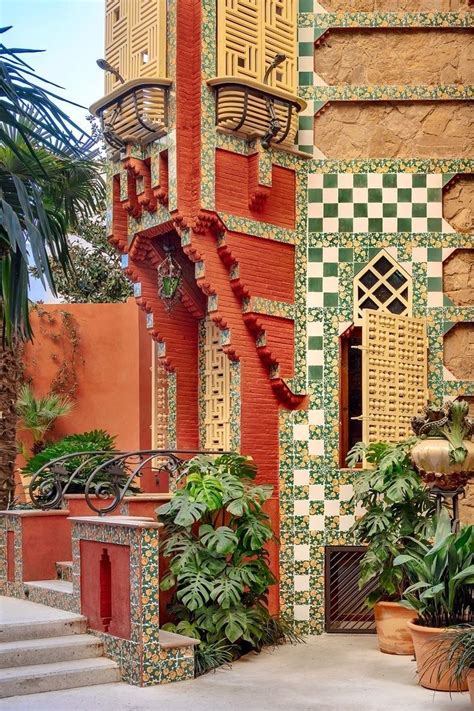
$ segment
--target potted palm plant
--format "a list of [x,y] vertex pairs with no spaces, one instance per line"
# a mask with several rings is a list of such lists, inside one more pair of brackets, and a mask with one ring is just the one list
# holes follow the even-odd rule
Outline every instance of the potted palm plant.
[[20,429],[31,433],[33,439],[32,450],[33,456],[42,451],[46,446],[45,436],[51,429],[58,418],[69,414],[73,408],[74,402],[66,395],[62,395],[52,392],[45,396],[36,398],[30,384],[24,384],[20,389],[18,398],[16,404],[16,410],[20,420]]
[[370,468],[355,471],[353,504],[363,509],[364,513],[353,526],[352,532],[359,541],[368,545],[361,564],[359,584],[361,588],[371,581],[376,583],[366,602],[374,611],[380,651],[393,654],[413,654],[413,643],[407,625],[413,614],[400,604],[402,593],[408,583],[404,570],[394,566],[393,561],[398,555],[407,551],[412,544],[411,537],[427,541],[433,533],[433,518],[435,514],[435,504],[412,465],[410,454],[414,439],[395,445],[384,443],[356,444],[349,453],[347,461],[352,468],[362,459]]
[[446,691],[467,690],[466,677],[455,680],[453,664],[449,663],[450,634],[448,627],[474,623],[474,526],[470,525],[463,528],[458,532],[451,532],[451,524],[448,512],[443,509],[437,519],[434,543],[430,546],[420,541],[414,541],[414,547],[409,551],[398,556],[393,563],[404,571],[410,582],[403,594],[402,604],[413,611],[415,619],[408,624],[413,640],[420,684],[427,688]]

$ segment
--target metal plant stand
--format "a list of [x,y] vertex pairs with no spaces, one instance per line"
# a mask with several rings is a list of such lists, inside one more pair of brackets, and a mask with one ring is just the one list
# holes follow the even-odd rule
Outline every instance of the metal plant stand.
[[459,497],[464,496],[465,492],[464,486],[451,490],[435,487],[431,487],[431,493],[436,500],[437,513],[438,515],[441,511],[443,503],[450,503],[452,508],[451,525],[452,531],[455,532],[459,531],[460,527],[459,502]]

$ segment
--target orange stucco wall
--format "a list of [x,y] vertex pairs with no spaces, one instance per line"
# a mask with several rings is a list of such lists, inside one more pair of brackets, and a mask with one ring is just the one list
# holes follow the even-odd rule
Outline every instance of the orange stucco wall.
[[[125,303],[103,304],[59,304],[41,306],[51,314],[63,310],[71,314],[80,338],[76,370],[78,384],[76,404],[71,414],[58,420],[49,438],[57,439],[65,435],[95,429],[105,429],[115,437],[118,449],[148,448],[150,444],[151,404],[151,340],[147,333],[144,313],[137,308],[134,300],[130,299]],[[26,374],[32,377],[32,385],[36,396],[47,394],[57,371],[57,363],[54,359],[62,345],[53,341],[37,313],[32,312],[34,342],[25,346],[24,361]],[[25,439],[24,433],[20,433],[21,439]]]

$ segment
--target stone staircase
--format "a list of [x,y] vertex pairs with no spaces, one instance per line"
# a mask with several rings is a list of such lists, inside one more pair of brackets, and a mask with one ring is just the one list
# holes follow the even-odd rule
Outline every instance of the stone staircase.
[[95,636],[86,634],[87,621],[85,617],[21,600],[2,598],[0,613],[0,698],[121,681],[119,666],[113,661],[103,657],[103,643]]

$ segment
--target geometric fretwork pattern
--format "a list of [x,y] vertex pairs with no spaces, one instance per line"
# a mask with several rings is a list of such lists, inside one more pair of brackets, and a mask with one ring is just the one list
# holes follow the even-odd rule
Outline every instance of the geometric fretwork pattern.
[[204,370],[205,386],[204,390],[205,408],[205,448],[210,450],[227,451],[230,446],[230,366],[228,358],[223,351],[219,341],[219,328],[208,318],[205,323],[205,336],[204,351],[205,359]]
[[[106,0],[105,58],[118,71],[126,81],[143,77],[166,77],[166,0]],[[119,80],[110,73],[106,73],[105,84],[107,94],[119,86]]]
[[412,432],[410,423],[413,416],[421,413],[427,402],[427,341],[425,320],[392,315],[387,313],[365,310],[363,314],[363,339],[362,343],[363,383],[363,441],[366,443],[379,441],[398,442],[410,436]]
[[359,325],[362,321],[363,311],[368,309],[384,311],[397,315],[409,316],[412,312],[412,280],[410,276],[391,256],[388,252],[382,250],[358,273],[354,281],[354,322]]
[[168,446],[168,414],[167,381],[167,373],[161,361],[157,356],[158,344],[153,340],[152,345],[152,404],[151,447],[154,449],[166,449]]
[[296,86],[296,12],[297,0],[221,0],[217,3],[218,15],[218,75],[223,76],[240,76],[262,82],[266,69],[277,53],[284,53],[287,59],[272,72],[269,79],[269,85],[294,93]]

